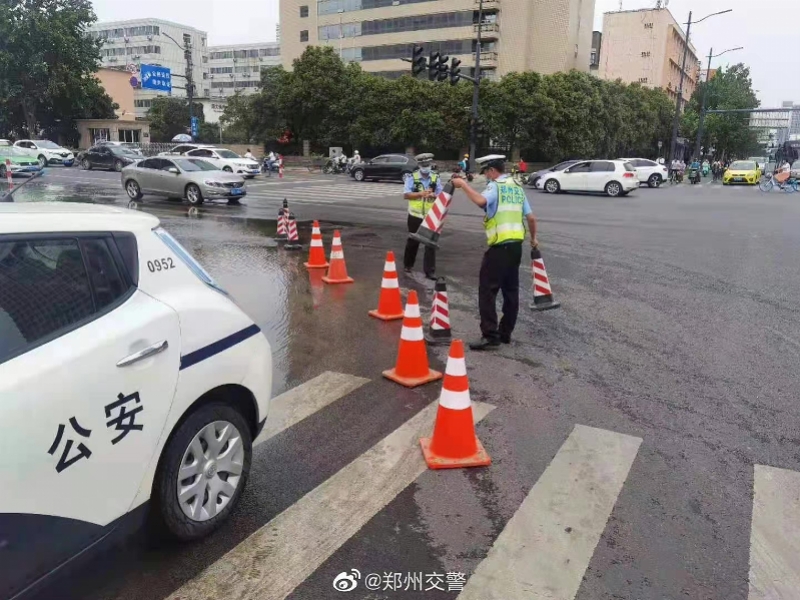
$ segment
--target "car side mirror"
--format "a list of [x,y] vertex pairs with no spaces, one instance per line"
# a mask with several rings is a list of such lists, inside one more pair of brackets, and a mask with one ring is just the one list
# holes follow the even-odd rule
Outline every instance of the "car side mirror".
[[572,169],[570,168],[568,168],[563,171],[566,173],[571,173],[572,171]]
[[171,173],[177,175],[179,174],[179,170],[175,167],[171,167],[167,170]]

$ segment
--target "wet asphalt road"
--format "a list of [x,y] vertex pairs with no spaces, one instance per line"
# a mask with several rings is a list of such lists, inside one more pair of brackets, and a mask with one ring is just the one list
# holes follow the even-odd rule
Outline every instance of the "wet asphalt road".
[[[300,600],[342,597],[330,585],[337,573],[354,567],[366,572],[461,571],[470,576],[577,424],[639,437],[643,440],[574,598],[587,599],[747,599],[754,464],[800,471],[800,412],[796,405],[800,332],[795,295],[800,283],[800,197],[751,189],[682,185],[677,188],[643,189],[626,198],[528,193],[540,222],[541,245],[560,310],[537,314],[522,310],[512,344],[491,353],[466,353],[473,398],[497,407],[476,428],[494,463],[489,469],[422,473],[288,596]],[[255,449],[251,482],[236,516],[209,540],[193,545],[150,548],[135,540],[74,586],[70,598],[163,599],[437,398],[437,384],[405,391],[379,377],[393,363],[400,323],[377,324],[365,314],[375,305],[386,249],[402,257],[405,215],[399,185],[363,183],[290,172],[284,182],[255,180],[242,206],[208,205],[190,217],[184,204],[146,198],[141,209],[150,210],[198,257],[267,333],[276,355],[276,395],[329,370],[365,377],[370,382]],[[453,333],[469,339],[477,336],[477,273],[483,248],[480,213],[459,195],[442,237],[437,271],[448,279]],[[327,247],[333,229],[340,227],[352,286],[324,287],[301,266],[306,253],[289,254],[273,244],[275,210],[284,194],[301,223],[301,239],[308,241],[308,219],[320,219]],[[60,199],[125,204],[118,175],[52,169],[18,200]],[[411,591],[355,592],[345,598],[454,598],[458,594]],[[424,309],[431,304],[431,289],[424,279],[401,277],[401,287],[420,290]],[[530,299],[530,273],[523,264],[523,307]],[[443,368],[447,350],[431,349],[435,368]],[[781,534],[791,542],[800,532],[789,528]],[[338,186],[334,195],[322,195],[332,185]]]

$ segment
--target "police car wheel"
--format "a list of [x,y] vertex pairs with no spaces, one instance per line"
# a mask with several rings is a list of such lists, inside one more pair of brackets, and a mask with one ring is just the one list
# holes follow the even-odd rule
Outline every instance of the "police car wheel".
[[233,407],[218,402],[203,406],[187,418],[174,433],[162,456],[157,475],[153,495],[158,516],[171,535],[182,540],[199,539],[209,534],[228,518],[240,499],[248,477],[252,458],[252,434],[245,418]]

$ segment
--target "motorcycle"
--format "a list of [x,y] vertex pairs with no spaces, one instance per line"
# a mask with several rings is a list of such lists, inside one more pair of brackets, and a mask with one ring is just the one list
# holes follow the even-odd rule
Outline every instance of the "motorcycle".
[[346,164],[336,159],[329,159],[324,166],[322,170],[324,174],[340,174],[345,173],[347,169]]
[[452,172],[452,177],[466,178],[468,182],[472,182],[474,178],[472,172],[464,172],[460,166],[456,166]]
[[261,172],[265,174],[270,177],[272,172],[279,173],[279,160],[270,161],[266,156],[262,162],[261,168]]
[[700,170],[701,169],[692,167],[689,171],[689,179],[692,184],[700,183],[701,179]]

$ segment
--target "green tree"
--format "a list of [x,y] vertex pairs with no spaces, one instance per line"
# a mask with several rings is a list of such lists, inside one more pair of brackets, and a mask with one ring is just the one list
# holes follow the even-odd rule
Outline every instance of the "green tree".
[[[151,138],[153,142],[169,142],[176,134],[189,133],[189,108],[188,99],[162,96],[154,99],[148,112],[148,118],[150,122]],[[193,115],[199,119],[201,125],[205,123],[203,105],[199,103],[193,103]]]
[[87,27],[96,21],[90,0],[3,0],[0,4],[0,108],[15,116],[14,128],[27,129],[28,135],[35,135],[43,123],[64,122],[77,116],[95,116],[94,110],[105,116],[110,103],[98,90],[98,86],[93,74],[98,69],[100,41],[88,36]]
[[258,125],[259,117],[255,107],[257,95],[245,95],[238,91],[228,99],[225,109],[220,118],[220,122],[227,136],[240,143],[250,143],[259,127]]

